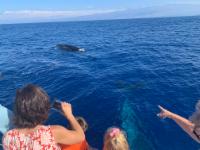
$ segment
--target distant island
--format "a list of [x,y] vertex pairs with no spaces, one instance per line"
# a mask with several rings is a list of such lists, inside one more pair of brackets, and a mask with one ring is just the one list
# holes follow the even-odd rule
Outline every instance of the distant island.
[[94,11],[96,10],[74,11],[36,11],[38,10],[32,11],[27,11],[29,10],[21,11],[8,11],[0,14],[0,24],[9,23],[15,23],[48,22],[69,21],[77,21],[98,20],[103,20],[120,19],[124,19],[145,18],[167,17],[193,16],[197,16],[200,15],[200,5],[188,4],[167,4],[169,5],[156,6],[146,7],[134,9],[135,8],[127,9],[105,10],[100,10]]
[[88,16],[84,16],[75,18],[72,18],[72,20],[104,20],[109,19],[107,20],[114,19],[123,19],[142,18],[146,18],[165,17],[171,17],[190,16],[199,16],[200,14],[200,5],[195,5],[178,4],[174,5],[170,5],[158,6],[147,7],[135,9],[128,9],[114,12],[103,14],[96,14]]

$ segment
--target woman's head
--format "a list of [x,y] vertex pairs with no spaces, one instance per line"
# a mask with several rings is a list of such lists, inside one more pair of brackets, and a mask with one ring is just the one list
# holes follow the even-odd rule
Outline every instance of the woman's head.
[[110,128],[106,131],[104,138],[104,145],[103,150],[129,150],[129,146],[127,141],[126,136],[124,132],[118,128],[114,127]]
[[82,128],[84,132],[86,132],[88,128],[88,125],[86,121],[83,117],[76,117],[77,122],[79,123]]
[[17,90],[16,94],[14,110],[14,116],[15,114],[14,121],[14,125],[18,128],[32,128],[42,123],[48,118],[48,114],[50,107],[49,97],[48,96],[46,92],[41,88],[37,86],[32,84],[29,84],[27,85],[21,89]]
[[[88,128],[88,124],[84,118],[82,117],[76,116],[78,117],[75,117],[77,121],[81,127],[84,132],[86,132]],[[72,130],[73,129],[71,125],[69,123],[68,129]]]
[[196,105],[195,107],[195,111],[190,118],[190,120],[196,125],[194,126],[200,127],[200,100],[199,100]]

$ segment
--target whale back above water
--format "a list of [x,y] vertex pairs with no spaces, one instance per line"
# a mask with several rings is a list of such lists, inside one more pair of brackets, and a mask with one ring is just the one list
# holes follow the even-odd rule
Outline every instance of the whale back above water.
[[78,51],[82,52],[85,51],[84,48],[80,48],[72,45],[64,44],[58,44],[55,46],[59,49],[67,51]]

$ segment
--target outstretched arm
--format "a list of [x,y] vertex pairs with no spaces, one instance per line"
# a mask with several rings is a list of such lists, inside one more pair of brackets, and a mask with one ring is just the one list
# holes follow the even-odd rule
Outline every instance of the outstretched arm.
[[62,102],[61,106],[62,108],[62,110],[65,116],[68,120],[72,127],[72,130],[69,130],[62,126],[51,126],[51,129],[53,133],[56,143],[69,145],[78,143],[83,141],[85,138],[84,132],[72,113],[72,109],[70,104],[68,103]]
[[200,142],[196,136],[193,132],[195,126],[192,122],[185,118],[181,116],[171,112],[167,110],[160,106],[157,106],[160,108],[161,112],[158,114],[157,115],[158,117],[163,118],[169,118],[175,121],[189,136],[199,143],[200,143]]

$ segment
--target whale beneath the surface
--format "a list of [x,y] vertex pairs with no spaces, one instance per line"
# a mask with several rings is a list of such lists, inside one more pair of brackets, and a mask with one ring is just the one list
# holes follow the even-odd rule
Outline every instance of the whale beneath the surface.
[[72,45],[64,44],[58,44],[55,46],[59,49],[67,51],[74,51],[83,52],[86,50],[84,48],[80,48]]

